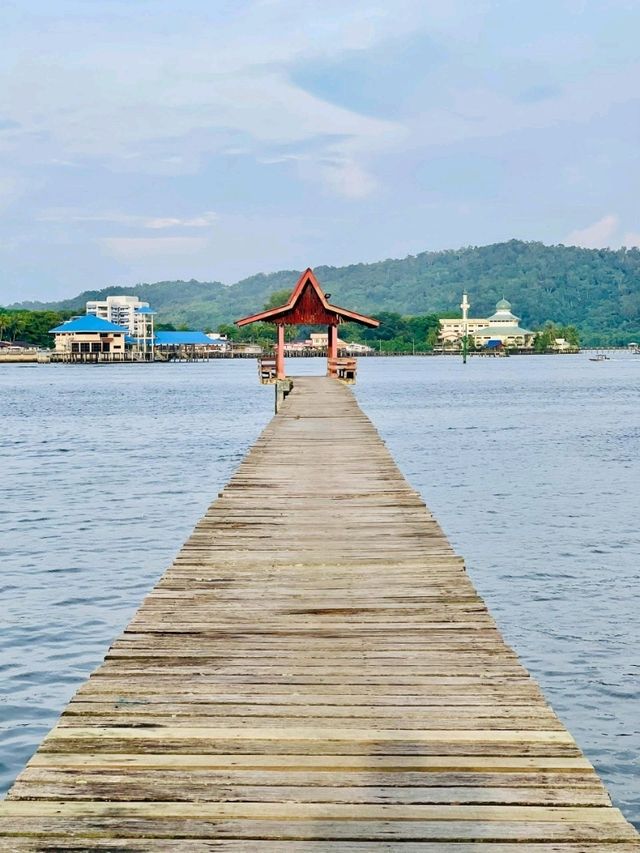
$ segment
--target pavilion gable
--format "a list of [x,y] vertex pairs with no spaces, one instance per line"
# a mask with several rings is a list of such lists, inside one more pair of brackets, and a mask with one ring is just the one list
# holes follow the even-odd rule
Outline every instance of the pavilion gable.
[[281,306],[254,314],[236,321],[236,325],[244,326],[254,322],[268,322],[285,325],[336,325],[343,322],[355,322],[373,328],[379,326],[379,321],[361,314],[330,304],[312,270],[309,268],[302,273],[287,302]]

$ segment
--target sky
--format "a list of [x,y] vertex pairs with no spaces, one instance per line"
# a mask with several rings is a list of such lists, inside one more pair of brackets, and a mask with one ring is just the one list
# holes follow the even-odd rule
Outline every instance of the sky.
[[28,299],[53,300],[112,285],[189,278],[230,283],[254,273],[326,264],[343,265],[514,238],[594,247],[639,245],[640,3],[634,0],[198,0],[2,0],[0,17],[0,305]]

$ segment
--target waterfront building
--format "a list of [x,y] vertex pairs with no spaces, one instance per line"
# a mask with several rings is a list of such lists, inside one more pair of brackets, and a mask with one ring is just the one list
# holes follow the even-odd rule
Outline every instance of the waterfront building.
[[116,361],[125,359],[127,328],[126,328],[91,314],[73,318],[50,330],[54,336],[56,356],[65,361]]
[[[440,320],[440,325],[439,340],[442,345],[447,346],[458,345],[465,333],[465,321],[461,318],[445,318]],[[482,329],[488,327],[488,320],[480,318],[468,318],[466,322],[469,335],[473,336]]]
[[258,343],[234,342],[231,345],[231,349],[233,353],[245,356],[255,356],[260,357],[263,353],[263,349]]
[[0,340],[0,351],[5,352],[24,352],[22,351],[37,349],[34,345],[25,341],[15,340],[14,341]]
[[130,336],[128,328],[110,322],[92,314],[74,318],[49,331],[55,336],[54,360],[65,361],[121,361],[190,360],[205,358],[228,348],[228,340],[222,336],[207,334],[201,331],[154,331],[153,322],[154,311],[146,306],[139,308],[140,319],[136,323],[140,337]]
[[499,341],[503,346],[521,348],[533,348],[535,333],[519,326],[519,318],[511,312],[511,304],[504,298],[497,302],[496,311],[488,320],[488,325],[477,330],[473,335],[476,346],[485,346],[493,341]]
[[148,317],[154,313],[150,308],[149,303],[141,301],[136,295],[112,295],[101,301],[92,300],[86,302],[86,314],[95,316],[128,329],[130,336],[135,339],[148,337]]
[[218,336],[208,335],[201,331],[186,330],[182,331],[158,331],[155,335],[155,355],[158,360],[194,360],[208,357],[224,348],[228,341]]
[[[296,353],[301,354],[325,353],[328,348],[328,332],[313,332],[305,341],[291,342],[286,342],[284,346],[286,354],[292,355]],[[336,341],[338,352],[354,355],[358,354],[363,355],[369,354],[373,351],[371,347],[361,343],[344,341],[338,337]]]
[[480,347],[487,346],[491,341],[494,347],[498,342],[504,347],[533,348],[535,333],[519,326],[519,318],[511,312],[511,305],[505,298],[497,301],[495,313],[487,318],[471,318],[467,316],[469,305],[466,292],[464,293],[462,305],[463,317],[459,318],[446,318],[440,319],[440,329],[438,337],[440,346],[445,349],[457,349],[461,347],[463,338],[466,333]]
[[218,333],[210,332],[205,334],[210,340],[211,346],[220,351],[229,351],[231,348],[231,343],[226,335],[222,335]]
[[551,348],[555,352],[563,353],[572,352],[578,352],[578,347],[568,341],[564,338],[555,338]]
[[133,295],[116,295],[107,297],[104,301],[92,300],[86,302],[86,316],[93,316],[127,329],[128,333],[126,343],[128,350],[145,360],[152,360],[154,347],[154,321],[155,311],[145,302]]
[[[337,342],[338,351],[343,351],[352,354],[367,354],[372,352],[372,348],[364,344],[353,342],[348,342],[343,340],[338,337]],[[325,351],[328,346],[328,332],[321,332],[319,333],[311,333],[309,339],[306,343],[310,344],[311,348]]]
[[142,356],[143,360],[153,360],[155,341],[154,319],[155,313],[146,303],[134,308],[132,313],[129,328],[133,327],[135,334],[131,334],[127,337],[126,341],[132,351]]

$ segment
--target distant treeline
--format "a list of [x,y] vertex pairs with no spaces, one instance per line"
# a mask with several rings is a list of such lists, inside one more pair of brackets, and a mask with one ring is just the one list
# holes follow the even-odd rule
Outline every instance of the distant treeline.
[[[401,259],[339,267],[315,267],[316,276],[336,304],[369,314],[385,313],[398,317],[455,316],[463,290],[467,289],[475,318],[491,315],[499,298],[507,297],[524,328],[541,329],[549,320],[563,327],[576,326],[585,345],[623,345],[640,338],[640,249],[600,250],[513,240],[505,243],[450,251],[426,252]],[[283,271],[267,275],[259,274],[228,287],[219,282],[173,281],[88,291],[68,301],[49,305],[25,304],[19,307],[83,311],[86,299],[103,299],[107,294],[135,293],[156,308],[158,321],[196,328],[215,328],[256,311],[275,290],[292,289],[299,272]],[[404,328],[399,336],[406,340],[408,333]]]
[[[404,316],[394,312],[380,312],[374,316],[381,322],[377,329],[366,328],[354,323],[347,323],[340,326],[339,333],[341,339],[366,344],[381,352],[393,353],[431,351],[437,343],[439,317],[435,314]],[[48,331],[72,316],[71,311],[31,311],[24,309],[7,309],[0,307],[0,340],[18,341],[41,347],[52,347],[53,338]],[[238,342],[254,342],[267,350],[273,345],[275,337],[274,326],[266,323],[258,323],[241,328],[231,324],[222,324],[217,331]],[[552,348],[555,338],[563,338],[576,347],[580,342],[578,330],[573,326],[564,327],[549,322],[536,336],[535,347],[538,352]],[[316,327],[287,327],[288,340],[305,340]],[[285,291],[278,291],[267,301],[265,308],[284,302],[289,293]],[[175,330],[176,326],[170,323],[157,323],[156,330]],[[215,331],[207,326],[207,331]],[[183,325],[176,328],[187,328]]]
[[39,347],[51,347],[53,339],[48,331],[68,319],[74,312],[66,310],[56,311],[52,310],[32,311],[21,309],[8,309],[0,307],[0,340],[12,342],[22,342]]
[[[372,316],[380,321],[380,327],[373,329],[364,327],[354,323],[346,323],[339,326],[339,336],[343,341],[363,343],[385,352],[429,351],[436,344],[439,327],[439,318],[436,314],[404,316],[394,312],[380,312]],[[274,344],[274,325],[266,323],[257,323],[239,328],[233,324],[222,324],[218,331],[235,341],[256,343],[267,349]],[[286,327],[285,333],[288,340],[306,341],[313,330],[326,331],[326,328],[310,326]],[[281,289],[270,294],[263,307],[266,310],[285,303],[290,295],[289,289]]]
[[[395,353],[395,352],[430,351],[436,343],[439,325],[438,315],[403,316],[392,312],[381,312],[374,317],[380,320],[381,326],[376,329],[369,329],[354,323],[346,323],[339,326],[339,336],[342,340],[366,344],[382,352]],[[258,323],[240,328],[232,324],[222,324],[218,330],[234,341],[256,343],[267,349],[273,345],[275,336],[274,325],[265,323]],[[299,327],[287,327],[286,334],[288,340],[306,340],[313,330],[326,331],[325,327],[301,326]]]
[[[339,335],[342,340],[366,344],[380,352],[395,353],[424,352],[432,351],[438,342],[440,316],[434,313],[419,315],[402,315],[396,312],[383,311],[372,315],[381,322],[379,328],[369,328],[353,323],[342,324],[339,328]],[[233,341],[258,344],[267,350],[273,345],[275,336],[273,324],[256,323],[239,328],[233,324],[222,324],[217,330]],[[535,343],[536,352],[552,349],[557,338],[564,338],[573,346],[579,346],[580,338],[577,328],[570,326],[563,326],[549,322],[536,336]],[[303,326],[286,328],[287,340],[305,340],[316,327]],[[289,294],[289,290],[280,290],[273,293],[263,307],[267,309],[285,303]]]

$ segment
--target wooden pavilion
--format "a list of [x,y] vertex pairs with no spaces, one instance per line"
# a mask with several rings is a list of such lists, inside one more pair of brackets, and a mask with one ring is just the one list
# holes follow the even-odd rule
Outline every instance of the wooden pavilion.
[[[273,380],[286,379],[284,354],[285,346],[285,327],[289,325],[326,325],[328,329],[327,362],[327,375],[339,378],[348,378],[349,369],[341,364],[338,355],[338,326],[344,322],[355,322],[373,329],[379,327],[379,321],[365,315],[330,304],[311,268],[307,268],[299,278],[287,302],[283,305],[248,316],[236,321],[236,325],[240,327],[256,322],[274,323],[277,328],[277,338],[273,376]],[[355,376],[355,359],[350,359],[353,363],[353,376]],[[262,381],[272,381],[270,376]]]

